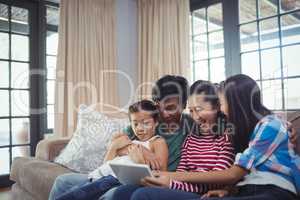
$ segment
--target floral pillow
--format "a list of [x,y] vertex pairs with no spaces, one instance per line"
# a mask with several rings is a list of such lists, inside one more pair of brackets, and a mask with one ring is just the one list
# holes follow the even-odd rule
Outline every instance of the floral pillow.
[[119,132],[129,125],[129,121],[128,118],[124,119],[116,118],[111,118],[93,109],[93,107],[87,107],[86,105],[82,105],[79,107],[78,118],[78,122],[77,127],[70,141],[60,154],[54,161],[55,162],[62,165],[67,167],[72,170],[82,173],[88,173],[100,166],[103,162],[104,157],[107,149],[107,145],[111,139],[114,133]]

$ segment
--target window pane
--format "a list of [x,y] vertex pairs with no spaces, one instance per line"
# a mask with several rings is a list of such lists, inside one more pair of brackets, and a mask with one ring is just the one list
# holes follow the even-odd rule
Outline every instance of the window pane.
[[55,92],[54,94],[55,86],[55,81],[49,80],[47,82],[47,104],[54,104],[54,98]]
[[256,80],[260,79],[260,74],[259,57],[259,53],[257,52],[252,52],[254,53],[250,53],[242,54],[241,60],[242,58],[242,73],[247,75]]
[[0,58],[4,59],[8,59],[9,53],[9,35],[6,33],[2,33],[0,32]]
[[256,19],[256,0],[240,0],[239,3],[239,16],[240,24],[243,23],[251,21]]
[[12,143],[15,144],[28,144],[30,140],[29,123],[29,122],[28,118],[15,118],[17,119],[12,119]]
[[224,58],[217,58],[219,59],[214,59],[210,60],[210,72],[211,82],[216,83],[218,83],[224,80],[225,80],[225,67]]
[[29,37],[27,36],[16,35],[12,34],[12,42],[11,46],[12,58],[13,60],[24,61],[29,61]]
[[11,26],[12,32],[20,33],[24,34],[28,34],[29,32],[29,26],[28,19],[29,17],[28,10],[23,8],[13,7],[11,9]]
[[300,0],[280,0],[281,12],[283,12],[295,10],[300,8]]
[[260,21],[260,32],[261,44],[261,48],[266,48],[276,46],[280,45],[279,44],[278,20],[277,17],[269,19]]
[[[52,56],[47,56],[47,79],[55,79],[56,75],[56,57]],[[192,54],[193,53],[189,54],[192,55]],[[192,42],[191,45],[192,47]]]
[[9,145],[10,141],[9,140],[9,120],[7,119],[0,119],[0,146],[7,145]]
[[12,98],[12,116],[29,116],[29,93],[28,91],[18,90],[14,90],[11,92]]
[[[300,42],[300,12],[296,12],[296,13],[285,15],[282,16],[281,19],[282,41],[282,43],[285,44],[289,44],[296,43]],[[298,17],[295,17],[296,16]]]
[[224,42],[223,31],[217,31],[219,32],[214,32],[209,34],[209,52],[210,52],[209,56],[212,57],[217,57],[224,56]]
[[0,26],[0,30],[4,31],[8,31],[9,27],[8,22],[8,6],[4,4],[0,4],[0,17],[1,21]]
[[285,79],[284,81],[285,99],[285,108],[288,109],[299,109],[300,107],[300,99],[299,92],[300,78],[296,78],[298,79]]
[[53,25],[58,26],[59,22],[59,9],[56,7],[47,6],[46,10],[47,14],[47,24],[49,24]]
[[9,174],[9,162],[10,164],[9,155],[9,148],[0,148],[0,175]]
[[9,116],[9,92],[6,90],[0,90],[0,116]]
[[300,45],[297,45],[293,46],[283,47],[283,62],[284,72],[284,76],[295,76],[300,75],[299,59]]
[[207,10],[208,20],[208,29],[209,33],[211,31],[223,29],[223,20],[222,5],[220,2],[219,4],[215,4],[211,6],[209,6]]
[[253,23],[252,23],[240,26],[240,35],[241,51],[243,52],[247,51],[254,50],[258,49],[258,40],[257,23],[255,22]]
[[14,88],[29,88],[29,64],[25,63],[21,63],[13,62],[11,64],[11,87]]
[[0,88],[8,88],[9,86],[9,67],[8,62],[0,61]]
[[204,61],[200,61],[195,63],[195,80],[206,80],[210,79],[208,77],[208,61],[206,60]]
[[265,79],[272,78],[276,78],[281,77],[281,69],[280,56],[280,52],[279,48],[274,49],[266,50],[265,50],[261,52],[261,60],[262,74],[262,78]]
[[28,146],[23,146],[19,147],[13,147],[12,150],[12,157],[13,159],[17,157],[29,157],[30,155],[30,147]]
[[262,83],[263,101],[265,106],[270,109],[282,109],[282,91],[281,80],[273,80],[271,81],[263,81]]
[[206,13],[205,8],[201,9],[200,9],[193,12],[193,35],[202,33],[207,32],[206,17]]
[[259,13],[259,17],[262,18],[274,15],[278,14],[277,13],[278,6],[276,1],[270,2],[272,1],[266,0],[258,0]]
[[50,129],[54,129],[54,114],[51,114],[47,113],[47,128]]
[[194,40],[194,58],[195,60],[206,59],[208,57],[207,40],[207,36],[206,34],[202,34],[200,35],[195,37]]
[[47,39],[46,44],[47,48],[46,53],[49,55],[57,55],[58,41],[58,33],[49,31],[47,31]]

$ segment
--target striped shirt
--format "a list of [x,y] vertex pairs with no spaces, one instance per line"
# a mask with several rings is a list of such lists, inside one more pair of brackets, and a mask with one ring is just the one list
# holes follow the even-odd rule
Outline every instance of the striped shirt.
[[[202,135],[200,136],[192,134],[186,137],[186,139],[182,147],[181,155],[181,159],[176,171],[181,172],[187,171],[198,172],[206,172],[214,170],[222,170],[227,169],[233,164],[235,155],[234,150],[232,144],[229,139],[228,135],[219,136],[213,135]],[[212,189],[216,189],[221,187],[221,185],[205,184],[197,184],[172,180],[170,184],[170,188],[173,189],[183,190],[184,191],[198,193],[204,193]]]

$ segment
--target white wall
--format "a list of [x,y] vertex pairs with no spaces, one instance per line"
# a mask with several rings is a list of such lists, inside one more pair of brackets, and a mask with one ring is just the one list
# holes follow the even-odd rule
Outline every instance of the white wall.
[[130,98],[134,98],[133,97],[137,83],[137,21],[137,4],[136,0],[116,0],[117,20],[117,67],[122,74],[119,74],[118,81],[119,93],[120,99],[120,103],[121,107],[129,103]]

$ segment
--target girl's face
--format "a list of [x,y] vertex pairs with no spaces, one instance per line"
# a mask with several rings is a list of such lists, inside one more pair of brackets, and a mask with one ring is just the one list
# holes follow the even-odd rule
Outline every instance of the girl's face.
[[219,93],[218,97],[219,95],[220,105],[220,109],[228,118],[228,104],[226,99],[224,93]]
[[151,113],[146,111],[139,111],[141,112],[131,113],[130,115],[131,123],[134,133],[139,140],[142,141],[146,141],[155,135],[155,129],[158,124],[151,115]]
[[195,95],[191,95],[189,98],[188,102],[188,106],[190,113],[192,117],[196,122],[198,124],[199,124],[203,133],[202,134],[208,133],[209,134],[212,127],[216,123],[217,115],[218,110],[213,107],[210,102],[206,101],[205,100],[205,95],[199,94]]

